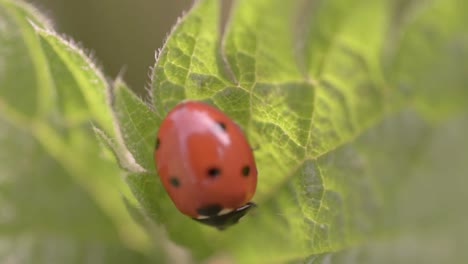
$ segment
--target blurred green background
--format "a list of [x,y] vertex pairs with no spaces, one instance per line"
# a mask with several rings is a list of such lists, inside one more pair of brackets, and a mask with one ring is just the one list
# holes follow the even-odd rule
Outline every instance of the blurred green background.
[[173,1],[159,0],[27,0],[32,3],[53,22],[57,31],[70,37],[81,45],[86,51],[90,52],[108,77],[114,78],[122,71],[124,79],[132,89],[141,94],[149,82],[149,72],[155,61],[154,56],[156,50],[162,47],[164,40],[179,17],[191,7],[193,0],[179,0]]

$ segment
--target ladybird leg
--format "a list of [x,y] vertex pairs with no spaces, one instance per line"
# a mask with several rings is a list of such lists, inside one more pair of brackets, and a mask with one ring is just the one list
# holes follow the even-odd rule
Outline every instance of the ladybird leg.
[[157,137],[155,142],[154,149],[155,151],[159,149],[160,143],[160,139],[161,138]]

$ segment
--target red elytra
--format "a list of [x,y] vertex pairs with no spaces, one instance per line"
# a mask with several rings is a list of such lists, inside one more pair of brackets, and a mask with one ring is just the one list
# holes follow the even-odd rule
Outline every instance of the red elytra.
[[256,204],[250,202],[255,192],[257,180],[257,170],[251,147],[239,126],[225,114],[216,108],[208,104],[196,101],[184,101],[175,106],[162,121],[157,136],[154,155],[156,167],[162,183],[177,208],[183,213],[202,223],[222,229],[234,224]]

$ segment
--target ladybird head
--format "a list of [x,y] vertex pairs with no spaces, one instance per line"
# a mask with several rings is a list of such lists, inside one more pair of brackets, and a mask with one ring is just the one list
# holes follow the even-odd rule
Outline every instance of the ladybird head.
[[247,212],[256,206],[254,202],[250,202],[234,210],[229,211],[223,210],[221,206],[215,204],[206,206],[198,209],[200,214],[199,218],[192,218],[201,223],[215,227],[219,230],[223,230],[237,223],[243,216],[247,214]]

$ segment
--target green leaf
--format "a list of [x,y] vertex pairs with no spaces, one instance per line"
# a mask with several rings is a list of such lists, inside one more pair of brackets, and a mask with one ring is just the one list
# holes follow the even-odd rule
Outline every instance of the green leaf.
[[465,26],[468,21],[466,14],[468,7],[466,1],[459,0],[446,1],[435,1],[424,9],[416,18],[408,19],[407,26],[400,32],[396,55],[391,65],[391,72],[395,85],[401,92],[409,95],[414,102],[414,106],[427,118],[433,120],[443,119],[466,107],[466,90],[468,62],[468,32]]
[[[397,2],[389,1],[293,1],[234,1],[227,24],[220,34],[220,1],[204,0],[197,3],[188,14],[179,21],[159,54],[153,73],[152,106],[147,105],[125,89],[116,88],[116,112],[125,142],[136,161],[146,169],[145,173],[134,171],[129,173],[128,182],[147,215],[166,227],[172,239],[190,249],[197,259],[228,252],[239,263],[303,262],[318,263],[332,259],[338,263],[357,250],[367,262],[390,255],[392,245],[404,247],[406,240],[424,244],[425,232],[435,241],[441,229],[451,233],[450,223],[465,213],[449,213],[447,219],[438,219],[444,210],[434,210],[433,206],[420,206],[432,195],[416,187],[424,184],[422,168],[431,180],[426,186],[438,187],[437,178],[443,178],[444,188],[439,195],[450,196],[449,183],[453,180],[467,182],[459,177],[468,171],[461,161],[468,156],[463,146],[467,142],[460,130],[466,123],[466,109],[467,90],[462,88],[468,81],[466,60],[461,60],[468,52],[466,33],[466,5],[462,0]],[[206,101],[220,108],[243,127],[252,145],[260,147],[255,153],[259,171],[258,189],[254,199],[260,207],[235,226],[223,232],[195,224],[176,210],[158,180],[151,164],[155,132],[166,112],[177,103],[186,99]],[[449,200],[441,199],[439,206],[453,204],[459,208],[466,197],[454,192]],[[441,255],[436,252],[420,251],[452,263],[464,253]],[[434,168],[453,167],[459,166],[457,173],[446,174]],[[427,219],[424,228],[408,219]],[[396,258],[396,262],[411,262],[411,258]],[[455,153],[460,160],[452,160],[449,153]],[[381,240],[387,252],[378,247]],[[410,203],[400,197],[419,202]]]
[[132,153],[135,160],[138,164],[148,171],[154,171],[154,161],[153,154],[157,127],[155,125],[157,118],[155,114],[144,101],[139,98],[131,91],[127,87],[124,82],[119,79],[114,83],[114,107],[119,126],[122,130],[123,138],[129,151]]
[[[380,189],[385,202],[380,215],[381,235],[371,240],[364,240],[352,247],[337,253],[326,253],[295,261],[290,263],[321,263],[327,261],[331,263],[453,263],[466,260],[468,256],[465,249],[467,244],[465,237],[468,231],[463,220],[468,212],[462,205],[468,200],[467,193],[463,190],[466,185],[466,162],[468,155],[467,148],[468,144],[462,131],[467,129],[468,123],[467,115],[450,118],[437,126],[429,126],[415,116],[415,112],[403,112],[378,126],[379,133],[368,135],[366,140],[357,140],[365,147],[359,152],[372,154],[372,163],[369,162],[370,172],[377,170],[385,175],[377,179],[381,182],[376,186],[390,187]],[[388,158],[392,153],[401,154],[396,160]],[[398,144],[402,139],[408,144],[404,149]],[[380,143],[382,136],[391,140],[384,144]],[[380,168],[391,168],[385,171]]]
[[[0,33],[0,43],[2,43],[0,50],[0,94],[3,104],[8,104],[15,108],[18,112],[29,118],[41,114],[46,106],[37,99],[41,97],[46,98],[52,93],[50,88],[51,84],[48,73],[42,66],[45,62],[44,56],[41,52],[37,52],[39,48],[39,44],[35,39],[34,30],[29,24],[24,13],[30,12],[33,13],[31,9],[21,11],[21,8],[17,8],[17,4],[12,2],[3,0],[1,1],[2,7],[0,11],[1,22]],[[46,24],[43,19],[38,17],[35,21],[42,24]],[[18,101],[18,94],[28,94]],[[31,19],[36,16],[30,15]]]
[[[57,99],[56,112],[51,114],[55,116],[57,121],[52,123],[58,132],[54,132],[54,128],[46,126],[41,122],[37,130],[36,135],[56,159],[73,171],[72,175],[78,183],[87,189],[105,211],[112,216],[123,235],[129,239],[141,239],[137,228],[129,217],[125,207],[121,201],[121,192],[129,194],[122,180],[118,177],[119,173],[112,159],[106,160],[100,157],[100,148],[93,133],[91,124],[101,127],[107,134],[114,135],[111,112],[106,100],[107,84],[101,74],[81,50],[60,38],[54,32],[36,28],[43,51],[49,63],[49,70],[55,83]],[[53,133],[57,139],[52,138]],[[69,147],[72,151],[67,151]]]
[[36,27],[36,31],[38,35],[44,51],[49,60],[55,61],[51,66],[51,74],[62,78],[56,78],[57,103],[58,103],[60,112],[66,115],[66,119],[71,122],[81,123],[89,121],[85,117],[92,116],[94,122],[110,135],[114,135],[114,128],[112,122],[112,116],[110,108],[104,103],[107,101],[108,93],[107,82],[102,74],[80,48],[76,47],[72,42],[68,42],[58,37],[56,33]]
[[107,83],[102,74],[81,50],[52,31],[49,24],[30,6],[20,1],[0,0],[0,139],[2,147],[0,154],[0,202],[2,206],[0,235],[1,239],[0,262],[43,263],[81,263],[99,255],[96,261],[113,263],[144,262],[165,258],[165,253],[155,257],[145,253],[161,249],[150,245],[148,237],[132,219],[122,201],[123,194],[133,201],[129,188],[119,176],[119,169],[115,165],[115,160],[108,152],[102,151],[93,131],[93,126],[99,127],[108,135],[115,137],[112,112],[108,102]]
[[82,263],[98,254],[100,263],[126,263],[134,261],[145,261],[146,257],[137,252],[130,250],[123,244],[119,242],[118,233],[111,220],[85,190],[75,183],[64,167],[50,156],[37,140],[32,137],[29,130],[16,127],[6,120],[2,114],[0,118],[0,144],[9,152],[1,151],[0,173],[1,177],[0,184],[0,238],[2,242],[0,249],[0,262],[7,263],[13,261],[21,263]]

